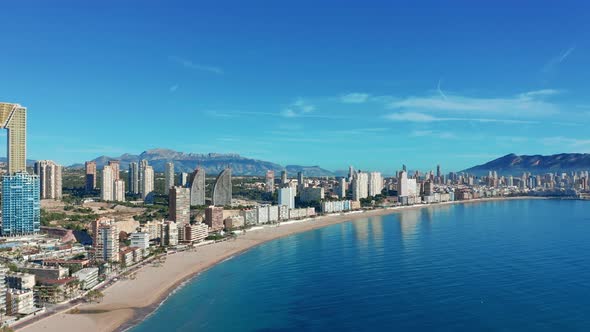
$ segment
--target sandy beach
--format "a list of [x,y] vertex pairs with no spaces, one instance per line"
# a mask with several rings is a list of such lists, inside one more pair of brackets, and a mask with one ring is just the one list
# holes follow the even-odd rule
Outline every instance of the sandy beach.
[[145,316],[154,311],[165,298],[183,283],[189,280],[199,273],[214,265],[264,242],[298,233],[361,218],[386,215],[410,209],[435,208],[442,205],[467,203],[474,204],[485,201],[513,199],[531,199],[527,196],[517,198],[495,198],[453,202],[430,205],[419,205],[388,209],[381,209],[343,215],[317,217],[303,222],[283,223],[279,227],[269,226],[253,231],[249,231],[233,240],[198,247],[192,250],[168,255],[164,263],[159,267],[148,265],[138,270],[135,280],[120,280],[104,291],[105,296],[102,302],[98,304],[84,304],[77,306],[79,313],[75,314],[59,313],[18,329],[25,332],[48,331],[120,331],[139,323]]

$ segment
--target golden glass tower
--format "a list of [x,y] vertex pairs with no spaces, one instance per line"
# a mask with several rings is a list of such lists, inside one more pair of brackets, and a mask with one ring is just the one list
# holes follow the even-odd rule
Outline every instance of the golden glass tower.
[[8,130],[7,148],[8,158],[8,171],[10,175],[18,172],[26,172],[26,108],[18,104],[0,102],[0,128],[4,128]]

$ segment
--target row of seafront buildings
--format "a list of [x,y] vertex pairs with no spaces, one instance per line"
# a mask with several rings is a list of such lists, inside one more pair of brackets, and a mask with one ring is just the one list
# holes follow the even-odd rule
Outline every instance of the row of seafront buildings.
[[[128,188],[125,187],[125,182],[120,178],[121,170],[119,160],[111,160],[103,167],[100,191],[100,196],[103,201],[110,201],[121,202],[125,201],[125,193],[139,195],[145,202],[150,202],[153,198],[155,187],[155,173],[153,168],[145,158],[139,162],[130,162],[128,169]],[[202,206],[206,205],[205,188],[205,170],[198,166],[192,174],[180,173],[177,180],[173,162],[167,162],[165,168],[164,177],[166,194],[175,187],[188,188],[190,193],[190,201],[192,206]],[[212,205],[221,206],[231,205],[232,195],[232,182],[231,167],[222,170],[217,177],[213,187],[211,201]],[[97,189],[97,164],[93,161],[85,162],[85,186],[87,192],[92,192]]]

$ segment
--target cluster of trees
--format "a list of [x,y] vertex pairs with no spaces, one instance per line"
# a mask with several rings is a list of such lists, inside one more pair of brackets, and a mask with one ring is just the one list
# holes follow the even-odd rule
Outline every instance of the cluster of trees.
[[78,208],[80,211],[74,211],[82,214],[73,214],[69,215],[63,212],[49,212],[41,208],[41,225],[45,226],[49,226],[52,221],[69,221],[65,226],[70,229],[77,229],[81,227],[81,223],[85,223],[96,219],[99,215],[90,212],[87,212],[87,209],[82,209]]
[[167,218],[169,214],[168,205],[159,204],[151,205],[146,206],[146,210],[142,214],[134,216],[134,220],[138,221],[141,223],[145,223],[149,221],[157,220],[161,220]]
[[97,290],[91,290],[85,295],[84,299],[88,302],[92,303],[93,302],[101,302],[104,297],[104,295],[101,291]]

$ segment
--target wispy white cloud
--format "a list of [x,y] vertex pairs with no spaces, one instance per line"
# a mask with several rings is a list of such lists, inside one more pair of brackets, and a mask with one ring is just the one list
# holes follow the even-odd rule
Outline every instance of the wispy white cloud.
[[465,113],[492,114],[497,115],[504,114],[510,116],[550,115],[558,113],[558,107],[554,104],[546,100],[546,97],[557,94],[558,90],[542,90],[526,92],[513,97],[501,98],[484,98],[445,94],[445,99],[438,95],[433,95],[422,97],[408,97],[391,102],[388,106],[393,109],[407,110],[413,112],[419,111],[424,112],[439,111]]
[[483,118],[455,117],[440,117],[418,112],[399,112],[386,115],[385,114],[385,118],[392,121],[407,122],[421,122],[425,123],[430,122],[458,121],[470,122],[489,123],[523,124],[529,124],[538,123],[538,121],[519,120],[507,119]]
[[495,140],[502,142],[511,143],[522,143],[526,142],[530,140],[529,137],[519,136],[499,136],[495,137]]
[[348,119],[348,117],[337,115],[325,114],[321,114],[314,112],[315,108],[313,105],[307,104],[303,107],[301,103],[296,102],[279,112],[263,112],[253,111],[231,110],[205,110],[199,112],[204,112],[205,115],[210,117],[229,118],[259,116],[263,116],[283,118],[305,118],[328,119]]
[[309,103],[302,99],[298,99],[291,104],[281,112],[282,115],[289,118],[298,117],[307,115],[311,113],[315,110],[315,106]]
[[575,51],[576,48],[577,47],[573,46],[563,51],[557,56],[549,60],[545,65],[542,70],[543,72],[548,73],[554,70],[555,67],[562,63]]
[[430,115],[421,113],[413,112],[402,112],[398,113],[393,113],[385,116],[385,118],[393,121],[414,122],[430,122],[441,121],[441,119]]
[[349,93],[344,95],[340,96],[340,100],[342,103],[353,104],[357,104],[364,103],[368,101],[369,101],[370,95],[366,93]]
[[439,79],[437,87],[437,90],[440,96],[445,100],[449,99],[448,98],[444,93],[441,88],[441,83],[442,79]]
[[411,136],[416,137],[435,137],[441,139],[454,139],[458,137],[454,134],[454,133],[446,131],[421,130],[416,130],[411,133]]
[[563,150],[566,150],[580,152],[586,152],[590,150],[590,139],[584,139],[574,138],[559,136],[552,137],[546,137],[541,139],[542,144],[549,146],[555,146],[559,147]]
[[539,90],[536,90],[523,93],[519,95],[521,99],[532,99],[545,97],[557,95],[561,93],[562,92],[561,90],[553,89],[543,89]]
[[187,59],[181,57],[175,56],[169,56],[169,60],[173,62],[183,66],[190,69],[208,72],[220,75],[224,73],[222,69],[218,67],[209,65],[206,65],[195,63]]
[[242,116],[280,116],[276,113],[266,112],[262,112],[234,110],[204,110],[205,115],[212,117],[231,118]]

